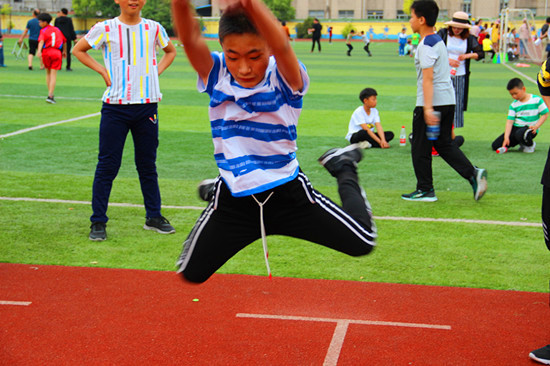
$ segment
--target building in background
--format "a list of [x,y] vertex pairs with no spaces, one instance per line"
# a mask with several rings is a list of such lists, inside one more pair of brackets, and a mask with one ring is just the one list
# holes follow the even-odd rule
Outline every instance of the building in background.
[[[296,19],[304,19],[308,17],[315,17],[321,19],[362,19],[383,20],[408,19],[408,15],[403,10],[403,0],[293,0],[292,5],[296,10]],[[538,17],[548,17],[548,0],[436,0],[440,8],[440,18],[447,18],[457,11],[465,11],[475,17],[490,18],[496,18],[502,9],[507,7],[529,9]],[[31,11],[36,8],[49,12],[55,12],[64,7],[71,10],[72,6],[72,0],[0,0],[0,5],[7,3],[11,5],[13,12],[20,12]],[[220,7],[219,0],[192,0],[199,14],[205,17],[211,16],[220,17]]]

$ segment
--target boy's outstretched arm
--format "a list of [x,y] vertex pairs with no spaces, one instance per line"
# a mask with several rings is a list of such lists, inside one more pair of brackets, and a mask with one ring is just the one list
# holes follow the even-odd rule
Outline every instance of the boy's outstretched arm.
[[184,46],[184,49],[191,64],[206,85],[208,77],[214,63],[211,56],[210,51],[200,31],[199,24],[194,17],[194,13],[189,4],[189,0],[172,0],[172,10],[175,28],[178,36]]
[[287,36],[278,21],[266,5],[260,0],[226,0],[222,2],[230,9],[235,8],[242,8],[245,12],[247,16],[253,23],[260,34],[266,41],[272,52],[277,62],[277,66],[279,70],[294,92],[295,91],[302,90],[304,86],[300,70],[300,66],[297,58],[290,44]]
[[86,39],[82,38],[76,45],[72,51],[72,54],[83,64],[93,70],[99,73],[103,78],[107,87],[111,86],[111,80],[107,70],[104,66],[100,64],[92,57],[86,52],[92,48]]

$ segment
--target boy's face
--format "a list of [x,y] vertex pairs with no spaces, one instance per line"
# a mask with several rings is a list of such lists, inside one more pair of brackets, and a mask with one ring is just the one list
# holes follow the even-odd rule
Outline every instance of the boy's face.
[[415,13],[414,9],[411,9],[411,17],[409,21],[410,24],[413,31],[414,32],[419,32],[421,24],[424,22],[424,17],[422,17],[418,18]]
[[369,97],[364,99],[363,100],[364,107],[369,108],[375,108],[377,104],[377,96],[375,95],[373,95]]
[[227,67],[232,76],[242,87],[251,88],[257,85],[264,79],[265,73],[269,63],[270,52],[266,40],[256,34],[248,33],[243,34],[230,34],[224,37],[222,47]]
[[45,21],[39,20],[39,26],[42,28],[46,27],[49,23],[48,23]]
[[142,9],[146,2],[146,0],[114,0],[116,4],[118,4],[120,8],[121,13],[132,16],[139,15]]
[[509,92],[513,99],[517,100],[521,100],[520,101],[524,99],[526,95],[526,90],[525,86],[521,88],[516,87],[509,90]]

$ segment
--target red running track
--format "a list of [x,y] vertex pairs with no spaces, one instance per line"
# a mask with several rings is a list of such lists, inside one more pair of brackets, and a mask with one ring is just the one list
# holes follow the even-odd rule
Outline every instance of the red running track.
[[535,365],[527,356],[530,351],[550,343],[550,314],[548,294],[538,293],[362,282],[273,278],[238,275],[216,275],[203,285],[184,284],[175,273],[119,269],[108,269],[10,264],[0,264],[0,364],[7,365],[337,365]]

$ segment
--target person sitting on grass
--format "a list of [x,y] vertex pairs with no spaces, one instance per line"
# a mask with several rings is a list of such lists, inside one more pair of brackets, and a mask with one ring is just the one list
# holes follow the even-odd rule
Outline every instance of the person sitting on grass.
[[509,107],[506,125],[505,132],[495,139],[492,144],[492,150],[496,150],[502,147],[509,148],[520,145],[519,150],[528,153],[534,153],[536,144],[533,140],[538,135],[538,130],[546,120],[548,115],[548,110],[542,98],[536,95],[527,93],[524,84],[520,78],[512,78],[507,85],[507,89],[514,100]]
[[351,144],[367,140],[372,147],[385,148],[390,148],[389,142],[394,138],[394,133],[390,131],[384,131],[381,125],[379,111],[375,108],[377,105],[377,93],[375,89],[371,88],[364,88],[359,95],[359,99],[363,104],[354,111],[351,117],[346,138]]
[[266,239],[266,235],[283,235],[304,239],[353,256],[367,255],[374,247],[377,233],[369,203],[359,183],[356,168],[363,155],[360,144],[328,150],[318,160],[337,180],[343,209],[315,190],[301,169],[296,157],[297,125],[303,99],[309,85],[309,77],[305,68],[298,60],[285,33],[272,13],[261,0],[234,0],[225,2],[218,33],[223,53],[211,52],[201,34],[190,0],[173,0],[174,23],[190,63],[198,74],[197,89],[210,95],[209,112],[214,145],[214,156],[220,173],[216,179],[203,181],[199,186],[199,196],[209,203],[185,241],[177,265],[184,280],[196,283],[204,282],[227,261],[251,243],[262,238],[267,269],[270,275]]
[[41,28],[36,56],[41,59],[46,71],[46,82],[48,90],[48,96],[45,101],[51,104],[55,104],[54,93],[56,85],[57,71],[61,69],[62,65],[62,58],[66,56],[66,39],[58,28],[50,25],[52,18],[50,14],[46,13],[39,13],[38,18],[39,24]]

